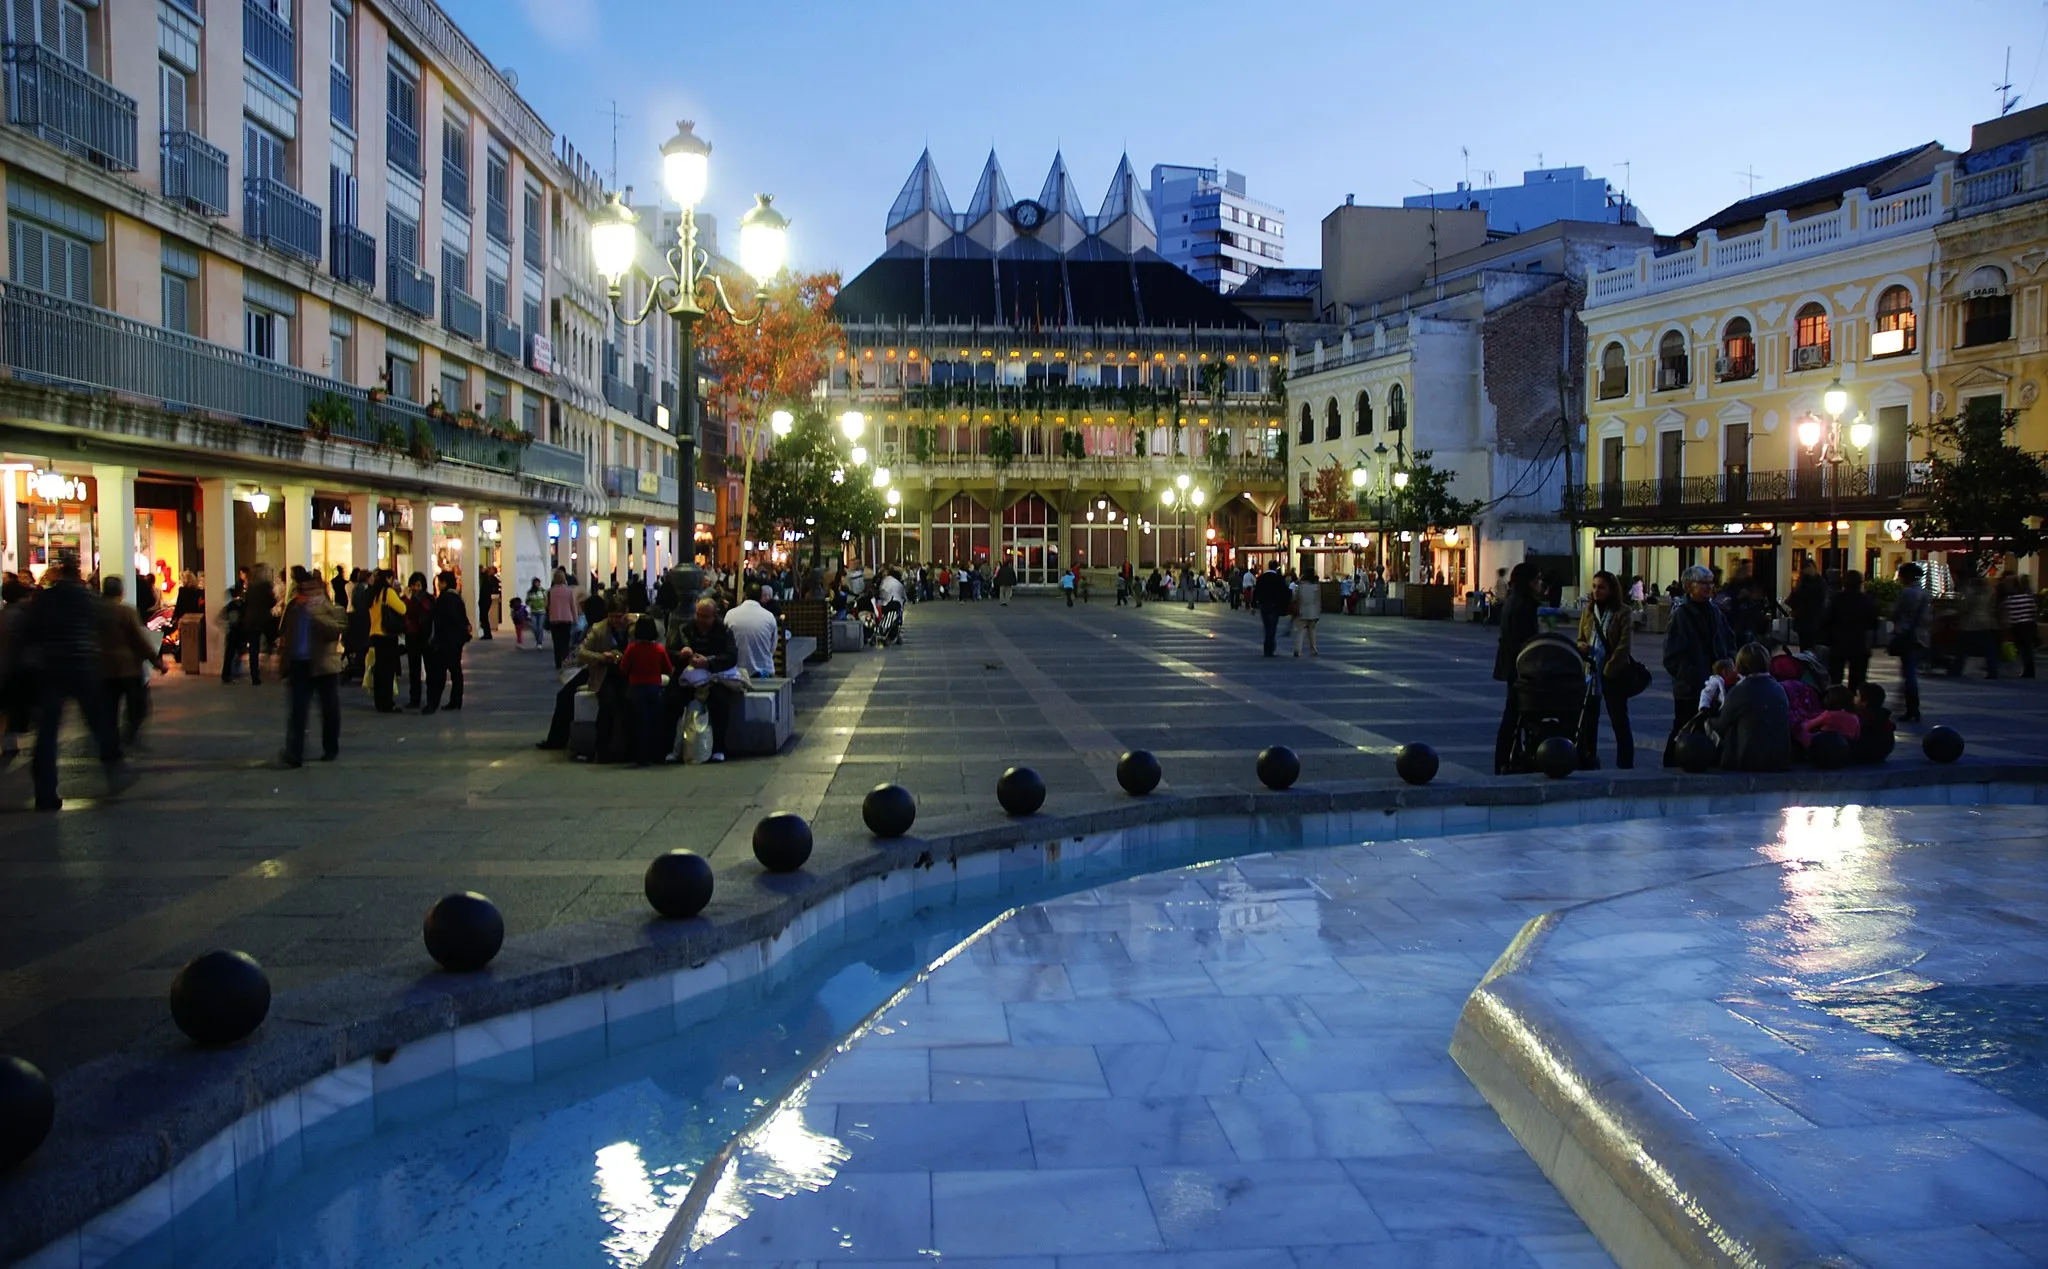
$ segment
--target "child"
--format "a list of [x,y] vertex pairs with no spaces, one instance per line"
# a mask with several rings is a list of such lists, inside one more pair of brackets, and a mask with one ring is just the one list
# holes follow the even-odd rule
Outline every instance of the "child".
[[1859,735],[1852,743],[1852,757],[1856,762],[1877,763],[1887,760],[1895,745],[1895,728],[1891,713],[1885,705],[1885,691],[1880,685],[1867,681],[1856,689],[1856,711],[1860,721]]
[[523,636],[528,626],[528,611],[523,599],[516,595],[511,599],[509,607],[511,622],[515,631],[515,649],[523,647]]
[[1724,658],[1715,662],[1699,696],[1698,707],[1701,712],[1717,716],[1727,689],[1737,680],[1737,673],[1732,659]]
[[1859,737],[1861,726],[1860,716],[1853,710],[1854,696],[1848,688],[1838,685],[1829,687],[1823,697],[1821,712],[1810,721],[1805,736],[1806,743],[1810,743],[1812,735],[1825,731],[1833,731],[1842,735],[1853,748]]
[[652,617],[641,617],[635,626],[632,639],[621,656],[617,672],[625,673],[628,686],[628,702],[633,722],[634,766],[645,768],[659,760],[663,751],[659,736],[662,713],[663,677],[673,672],[673,662],[660,640],[660,627]]

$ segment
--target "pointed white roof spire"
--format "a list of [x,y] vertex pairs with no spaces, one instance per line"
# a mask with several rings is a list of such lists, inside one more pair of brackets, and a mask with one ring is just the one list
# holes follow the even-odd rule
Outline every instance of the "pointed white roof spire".
[[1130,160],[1126,154],[1121,158],[1097,216],[1097,222],[1100,227],[1107,227],[1126,214],[1133,216],[1143,225],[1156,231],[1146,192],[1139,186]]
[[970,224],[993,212],[1004,212],[1015,202],[995,152],[991,149],[967,210],[966,219]]
[[1060,151],[1056,153],[1038,199],[1049,217],[1065,213],[1078,225],[1085,225],[1086,217]]
[[953,214],[949,199],[934,165],[930,151],[926,147],[890,208],[885,230],[892,229],[923,212],[930,211],[950,221]]

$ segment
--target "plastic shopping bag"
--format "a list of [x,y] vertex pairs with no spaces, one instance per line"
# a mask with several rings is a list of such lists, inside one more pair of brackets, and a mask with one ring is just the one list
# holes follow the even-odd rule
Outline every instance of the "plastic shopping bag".
[[693,699],[687,703],[684,710],[682,726],[682,746],[683,762],[691,764],[703,764],[709,762],[713,753],[713,738],[707,709],[702,701]]

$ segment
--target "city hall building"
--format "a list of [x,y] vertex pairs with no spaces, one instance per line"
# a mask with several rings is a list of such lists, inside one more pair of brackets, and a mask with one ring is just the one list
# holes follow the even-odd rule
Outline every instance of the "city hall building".
[[1013,563],[1024,584],[1051,583],[1063,568],[1224,567],[1279,550],[1277,517],[1284,492],[1276,377],[1285,349],[1280,335],[1158,255],[1153,215],[1127,158],[1120,163],[1093,215],[1087,212],[1062,158],[1056,155],[1036,198],[1017,198],[992,152],[963,211],[955,211],[928,151],[917,162],[888,215],[884,255],[846,283],[834,303],[847,340],[829,378],[830,409],[863,411],[900,498],[865,554],[884,562]]
[[0,128],[0,192],[9,254],[0,307],[0,546],[7,568],[37,578],[60,553],[76,554],[89,574],[201,575],[215,612],[241,566],[451,568],[474,590],[480,567],[498,564],[519,588],[557,559],[586,571],[646,567],[674,525],[673,434],[662,414],[676,376],[672,336],[617,337],[588,256],[586,225],[602,194],[593,170],[547,128],[500,70],[429,0],[180,0],[111,4],[7,4],[5,126]]

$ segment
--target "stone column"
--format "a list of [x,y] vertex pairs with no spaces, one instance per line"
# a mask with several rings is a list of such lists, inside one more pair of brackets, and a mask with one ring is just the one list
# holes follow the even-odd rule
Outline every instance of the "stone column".
[[613,538],[614,526],[608,521],[594,521],[595,536],[588,541],[591,568],[591,574],[600,589],[608,589],[613,565]]
[[283,564],[275,581],[280,595],[285,594],[289,581],[289,569],[295,565],[311,570],[315,567],[312,551],[312,488],[304,485],[285,485],[282,490],[283,544]]
[[466,500],[461,504],[462,516],[456,527],[461,539],[458,568],[459,588],[471,617],[475,622],[477,614],[476,604],[481,591],[481,568],[482,550],[479,508],[473,500]]
[[1869,532],[1873,524],[1869,520],[1857,519],[1850,522],[1850,528],[1847,533],[1845,570],[1863,571],[1867,552]]
[[[100,578],[115,576],[123,579],[125,602],[135,603],[134,559],[135,468],[94,464],[91,471],[96,484],[97,512],[94,527],[95,543],[98,549]],[[81,571],[90,568],[92,561],[80,560]]]
[[223,478],[200,481],[201,542],[204,566],[202,572],[208,628],[205,644],[208,662],[218,661],[220,637],[213,619],[226,607],[228,590],[235,582],[233,486]]
[[19,567],[19,545],[17,541],[17,477],[14,471],[0,471],[0,571],[16,572]]
[[350,494],[348,499],[351,518],[351,544],[352,568],[370,570],[383,565],[377,550],[378,497],[369,493]]

